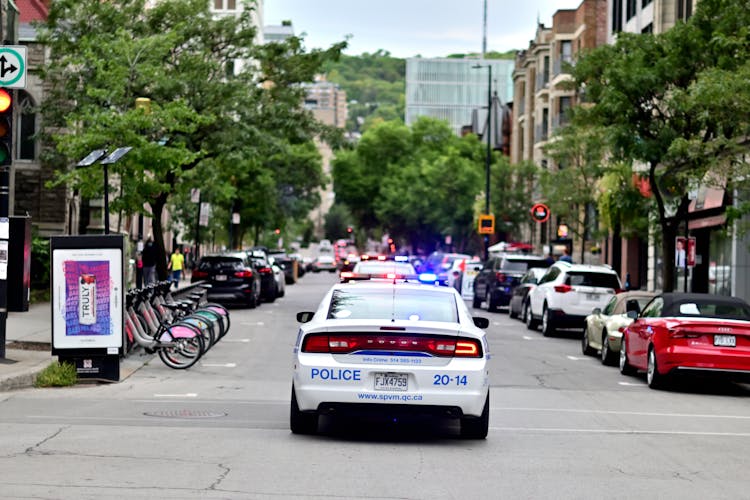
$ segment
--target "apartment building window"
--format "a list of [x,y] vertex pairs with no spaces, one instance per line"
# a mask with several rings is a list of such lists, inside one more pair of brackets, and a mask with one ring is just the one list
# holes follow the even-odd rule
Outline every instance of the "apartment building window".
[[569,120],[568,111],[572,106],[572,96],[561,96],[559,99],[559,106],[558,110],[559,120],[560,125],[567,124]]
[[543,82],[545,85],[549,82],[550,66],[550,60],[549,56],[544,56],[543,63]]
[[229,10],[231,11],[236,10],[236,0],[214,0],[214,10]]
[[541,127],[541,140],[547,140],[548,136],[549,124],[549,108],[543,108],[542,120]]
[[678,20],[688,21],[686,20],[691,17],[692,14],[693,0],[677,0],[677,16]]
[[637,0],[627,0],[626,8],[627,10],[626,14],[626,18],[628,21],[633,18],[636,14],[637,8]]
[[623,0],[611,0],[612,10],[612,33],[618,33],[622,31],[623,21],[622,17],[623,9]]
[[644,27],[641,31],[642,34],[653,33],[653,23],[650,23]]
[[565,62],[571,62],[572,58],[572,41],[566,40],[561,42],[560,51],[561,60]]
[[642,0],[642,8],[644,8],[651,3],[652,3],[653,0]]

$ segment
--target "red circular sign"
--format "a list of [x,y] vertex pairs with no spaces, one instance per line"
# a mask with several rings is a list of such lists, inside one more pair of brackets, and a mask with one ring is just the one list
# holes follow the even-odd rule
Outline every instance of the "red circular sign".
[[546,222],[549,218],[550,214],[549,209],[546,205],[541,203],[536,203],[538,204],[533,205],[531,209],[531,215],[534,221],[541,223]]

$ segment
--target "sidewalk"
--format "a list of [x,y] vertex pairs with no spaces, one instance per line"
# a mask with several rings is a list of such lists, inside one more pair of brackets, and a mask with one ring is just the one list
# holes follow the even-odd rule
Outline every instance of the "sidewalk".
[[[23,388],[32,387],[37,374],[52,363],[57,361],[57,357],[51,355],[51,339],[52,335],[50,303],[31,304],[28,312],[10,312],[6,324],[6,349],[5,358],[0,360],[0,392]],[[149,360],[151,356],[132,355],[121,360],[120,373],[120,379],[124,380]]]

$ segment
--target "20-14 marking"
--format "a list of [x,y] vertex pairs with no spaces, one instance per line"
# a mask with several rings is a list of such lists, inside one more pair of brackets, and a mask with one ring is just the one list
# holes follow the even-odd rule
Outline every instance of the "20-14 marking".
[[441,375],[436,373],[433,377],[433,385],[460,385],[467,386],[467,375],[460,375],[450,376],[445,374]]

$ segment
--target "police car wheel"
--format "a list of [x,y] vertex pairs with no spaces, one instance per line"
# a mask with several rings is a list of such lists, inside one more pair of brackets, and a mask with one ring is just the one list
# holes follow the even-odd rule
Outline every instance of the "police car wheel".
[[297,434],[313,434],[317,433],[318,423],[318,417],[317,413],[302,412],[299,408],[296,398],[294,387],[292,387],[290,417],[290,428],[292,433]]
[[489,407],[490,401],[488,393],[481,416],[477,417],[467,416],[461,418],[460,429],[460,434],[462,438],[469,439],[486,439],[488,433],[489,423]]

